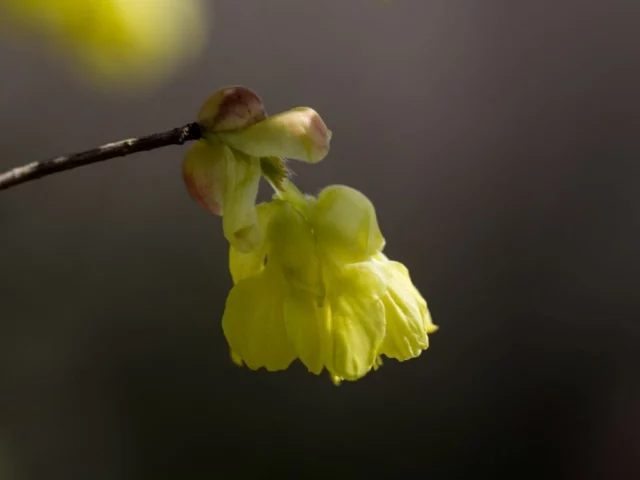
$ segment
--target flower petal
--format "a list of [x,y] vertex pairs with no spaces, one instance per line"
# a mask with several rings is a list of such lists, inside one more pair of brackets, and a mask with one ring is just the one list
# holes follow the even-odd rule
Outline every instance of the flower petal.
[[429,344],[424,321],[424,312],[422,304],[426,310],[426,303],[411,282],[407,269],[401,263],[390,261],[382,262],[380,267],[386,276],[388,286],[387,293],[382,300],[385,308],[386,330],[385,338],[380,348],[379,353],[402,361],[419,356],[421,352],[427,348]]
[[184,181],[190,195],[197,203],[210,212],[216,215],[222,215],[222,208],[225,182],[226,154],[222,143],[199,140],[191,145],[185,155],[182,171]]
[[265,249],[259,247],[253,250],[246,252],[242,252],[230,245],[229,254],[229,267],[233,282],[236,284],[245,279],[258,273],[264,268],[266,256]]
[[355,380],[365,375],[376,363],[377,353],[385,335],[384,307],[378,295],[385,286],[372,263],[364,263],[355,268],[349,267],[341,270],[327,286],[329,291],[328,298],[331,310],[331,357],[327,359],[327,369],[335,376],[349,380]]
[[412,282],[408,269],[402,263],[390,261],[384,254],[380,253],[376,255],[376,262],[389,262],[393,264],[393,267],[400,276],[404,278],[405,284],[409,290],[413,291],[413,297],[418,305],[423,322],[424,328],[427,334],[434,333],[440,328],[433,323],[427,304],[422,295]]
[[268,157],[272,156],[292,158],[310,163],[315,163],[323,159],[328,154],[331,134],[317,112],[307,107],[300,107],[277,114],[266,119],[241,131],[218,134],[222,141],[234,148],[252,156],[261,157]]
[[317,200],[310,213],[310,219],[324,255],[340,262],[348,262],[361,261],[367,259],[383,248],[385,242],[379,228],[375,210],[372,203],[364,194],[350,187],[339,185],[335,185],[326,188],[319,194]]
[[233,287],[228,297],[222,321],[223,330],[232,352],[232,357],[237,364],[240,358],[250,369],[255,370],[263,367],[270,371],[282,370],[287,368],[295,358],[295,353],[286,331],[283,312],[283,282],[274,269],[265,269],[258,274],[242,281]]
[[385,277],[381,272],[379,267],[379,263],[372,260],[338,266],[323,264],[323,277],[327,287],[328,294],[333,295],[337,295],[341,294],[362,297],[380,297],[384,296],[387,290],[387,285]]
[[285,296],[284,309],[284,317],[288,335],[295,349],[297,355],[311,373],[320,374],[325,364],[331,355],[332,344],[330,335],[331,325],[331,318],[329,306],[324,304],[322,298],[291,287]]
[[377,350],[384,336],[384,309],[377,295],[384,293],[385,286],[377,272],[375,265],[371,263],[347,267],[333,272],[327,277],[330,283],[326,286],[333,292],[327,297],[315,295],[290,286],[286,291],[284,313],[287,332],[299,358],[312,373],[319,374],[325,366],[335,383],[343,379],[354,380],[363,376],[373,367],[377,365]]
[[[229,267],[235,285],[242,280],[258,273],[264,268],[266,257],[267,247],[267,243],[263,241],[261,245],[250,251],[246,252],[242,252],[233,246],[230,246],[229,257]],[[260,203],[256,206],[256,210],[260,231],[265,232],[268,228],[269,221],[273,213],[277,206],[274,202]]]
[[247,252],[258,247],[262,241],[262,235],[258,224],[255,204],[258,191],[261,173],[260,160],[238,152],[234,155],[233,151],[214,137],[211,137],[194,143],[186,153],[183,165],[183,177],[190,194],[199,204],[212,213],[223,216],[223,231],[230,244],[242,252]]
[[436,332],[440,328],[434,324],[429,310],[426,301],[422,298],[419,302],[420,307],[422,315],[424,327],[427,334]]
[[268,261],[281,270],[288,283],[297,288],[319,296],[324,296],[324,286],[322,280],[320,261],[316,248],[316,241],[310,226],[302,214],[291,205],[283,200],[275,202],[278,208],[271,217],[268,229]]
[[223,209],[223,232],[229,243],[241,252],[248,252],[259,247],[262,242],[262,233],[259,227],[255,204],[258,191],[261,172],[259,159],[238,153],[234,155],[228,147],[224,146],[226,156],[225,183]]
[[385,335],[384,308],[379,298],[375,297],[352,297],[342,295],[331,298],[331,318],[332,358],[328,360],[327,368],[331,373],[341,378],[349,380],[355,380],[362,377],[371,370],[375,363],[378,349]]

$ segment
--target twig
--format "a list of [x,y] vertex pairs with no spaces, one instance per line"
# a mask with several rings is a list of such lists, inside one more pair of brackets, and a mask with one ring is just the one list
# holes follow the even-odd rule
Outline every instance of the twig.
[[108,144],[89,150],[40,162],[35,162],[15,168],[0,174],[0,190],[5,189],[55,173],[123,156],[173,145],[181,145],[186,142],[202,138],[202,132],[200,126],[196,123],[191,123],[183,127],[175,128],[171,130],[142,137],[128,139]]

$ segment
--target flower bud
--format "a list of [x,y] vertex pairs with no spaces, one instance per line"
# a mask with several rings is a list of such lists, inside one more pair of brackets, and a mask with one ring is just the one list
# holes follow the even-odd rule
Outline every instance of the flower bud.
[[242,252],[248,252],[261,244],[262,238],[255,205],[261,171],[259,159],[245,156],[240,153],[236,155],[225,145],[214,138],[206,142],[201,141],[194,143],[185,156],[183,167],[183,177],[190,195],[200,205],[213,214],[223,216],[223,232],[230,244]]
[[233,86],[220,89],[209,98],[201,108],[196,121],[208,132],[225,132],[243,129],[263,120],[267,117],[262,101],[256,93],[244,86]]
[[222,141],[232,147],[249,155],[257,157],[268,157],[273,156],[289,158],[304,161],[310,163],[317,163],[329,153],[331,133],[316,110],[306,107],[299,107],[272,116],[243,130],[219,134]]
[[220,144],[210,144],[198,141],[192,144],[186,153],[182,168],[183,178],[191,197],[203,208],[216,215],[222,215],[223,200],[226,171],[224,146]]
[[352,188],[341,185],[333,185],[322,190],[313,209],[311,221],[320,244],[326,252],[327,256],[342,261],[351,262],[364,261],[383,249],[385,242],[378,225],[375,209],[370,200],[362,193]]

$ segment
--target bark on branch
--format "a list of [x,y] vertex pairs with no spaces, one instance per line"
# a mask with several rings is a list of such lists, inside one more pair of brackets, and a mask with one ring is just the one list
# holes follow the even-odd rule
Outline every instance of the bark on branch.
[[202,132],[200,126],[195,122],[190,124],[167,131],[146,136],[128,139],[108,144],[89,150],[38,162],[33,162],[23,166],[17,167],[0,174],[0,191],[23,183],[56,173],[95,163],[144,151],[148,151],[172,145],[181,145],[187,142],[202,138]]

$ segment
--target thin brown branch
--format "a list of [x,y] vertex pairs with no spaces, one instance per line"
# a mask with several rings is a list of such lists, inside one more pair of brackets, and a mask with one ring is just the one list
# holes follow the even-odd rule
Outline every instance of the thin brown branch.
[[198,140],[203,136],[200,126],[196,123],[191,123],[183,127],[175,128],[171,130],[142,137],[128,139],[108,144],[86,151],[58,157],[40,162],[33,162],[23,166],[17,167],[0,174],[0,191],[23,183],[56,173],[99,162],[140,152],[152,150],[172,145],[181,145],[188,141]]

